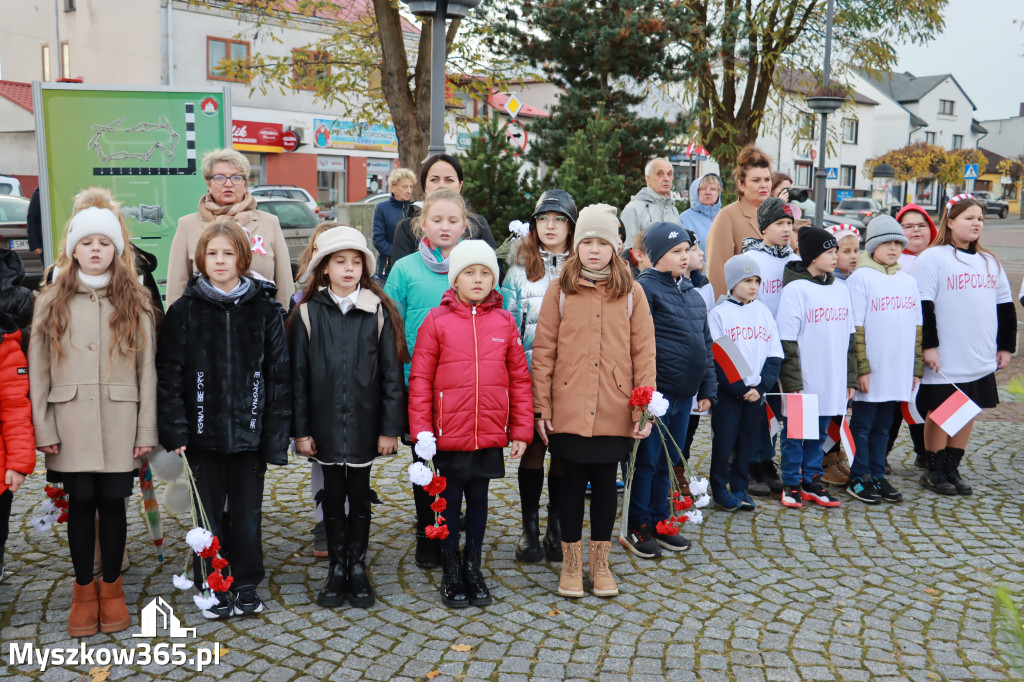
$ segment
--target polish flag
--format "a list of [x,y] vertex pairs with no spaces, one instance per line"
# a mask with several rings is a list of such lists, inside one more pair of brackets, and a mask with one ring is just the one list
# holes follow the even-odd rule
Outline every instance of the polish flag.
[[823,452],[827,452],[838,442],[840,442],[847,456],[849,465],[852,466],[855,454],[855,447],[849,423],[845,415],[840,422],[835,419],[830,420],[826,440],[823,446]]
[[713,357],[722,369],[730,383],[740,381],[753,373],[743,354],[729,336],[723,336],[713,342]]
[[787,433],[787,438],[801,440],[808,439],[812,440],[820,438],[818,423],[818,396],[814,394],[785,394]]
[[781,430],[780,422],[766,401],[765,405],[767,418],[769,426],[770,438],[774,438]]
[[920,385],[913,390],[913,391],[909,402],[901,402],[901,410],[904,421],[909,425],[919,425],[924,423],[925,419],[918,410],[916,404],[916,400]]
[[967,395],[958,389],[958,390],[927,416],[938,425],[951,437],[955,436],[976,416],[981,412],[981,408],[975,403],[969,399]]

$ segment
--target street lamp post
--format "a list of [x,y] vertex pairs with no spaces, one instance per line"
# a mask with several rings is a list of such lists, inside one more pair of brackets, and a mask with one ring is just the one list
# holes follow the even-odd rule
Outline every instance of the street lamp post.
[[[827,171],[826,166],[827,138],[827,122],[828,114],[837,110],[846,99],[825,94],[820,96],[813,95],[806,100],[812,111],[821,115],[821,129],[819,139],[819,164],[815,174],[815,213],[814,224],[817,228],[822,226],[826,196]],[[832,33],[834,13],[834,0],[828,0],[827,11],[824,60],[823,89],[827,94],[830,82],[830,66]]]
[[872,171],[872,180],[885,180],[884,193],[886,204],[886,210],[890,210],[889,205],[892,197],[891,190],[891,182],[895,175],[895,169],[890,165],[883,161],[875,166]]
[[404,0],[415,16],[432,18],[430,118],[430,143],[428,149],[429,156],[445,152],[444,135],[446,63],[447,56],[446,45],[446,18],[463,18],[470,10],[479,4],[482,0]]

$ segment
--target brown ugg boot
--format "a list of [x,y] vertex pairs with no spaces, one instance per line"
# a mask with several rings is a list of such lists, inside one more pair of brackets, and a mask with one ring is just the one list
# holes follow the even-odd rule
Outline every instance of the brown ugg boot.
[[589,545],[589,575],[592,585],[592,592],[595,596],[606,597],[617,596],[619,593],[615,579],[610,570],[608,562],[610,547],[610,542],[605,542],[590,540]]
[[124,595],[121,575],[112,583],[108,583],[99,578],[95,581],[99,587],[99,614],[100,630],[105,633],[112,633],[121,631],[129,627],[131,621]]
[[824,472],[821,479],[824,483],[835,486],[846,486],[849,482],[849,476],[843,474],[838,465],[838,459],[843,455],[837,453],[825,454],[822,461],[822,465]]
[[582,570],[582,540],[572,543],[562,542],[563,558],[562,566],[558,589],[558,594],[565,597],[579,598],[584,596]]
[[97,579],[86,585],[79,585],[77,581],[73,581],[73,594],[71,606],[68,616],[68,623],[67,630],[69,635],[73,637],[84,637],[92,635],[98,631],[99,617],[99,607],[97,587]]

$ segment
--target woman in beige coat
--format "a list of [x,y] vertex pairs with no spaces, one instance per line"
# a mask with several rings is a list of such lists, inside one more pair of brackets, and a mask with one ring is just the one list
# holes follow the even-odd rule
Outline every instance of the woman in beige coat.
[[258,210],[256,200],[248,191],[247,183],[251,168],[246,157],[234,149],[213,150],[204,156],[201,169],[209,191],[199,199],[198,212],[180,217],[169,254],[165,303],[168,309],[182,294],[189,280],[196,272],[196,246],[206,224],[219,216],[227,216],[243,227],[252,243],[252,261],[250,273],[273,282],[277,288],[276,298],[287,311],[295,290],[288,247],[277,216]]
[[[75,574],[72,604],[68,619],[68,634],[79,637],[124,630],[131,624],[121,583],[120,567],[126,539],[125,498],[131,495],[138,460],[158,443],[156,412],[155,334],[151,296],[138,282],[132,251],[125,251],[129,236],[120,215],[120,206],[105,189],[91,188],[76,197],[76,210],[69,223],[53,280],[37,297],[29,349],[29,378],[36,446],[46,454],[47,480],[62,483],[68,495],[68,542]],[[93,579],[93,563],[97,512],[99,542],[102,552],[102,580]]]
[[651,424],[639,429],[640,414],[628,406],[633,389],[640,386],[654,386],[656,378],[654,324],[645,294],[632,279],[625,261],[617,257],[618,223],[614,207],[598,204],[580,210],[574,235],[574,254],[567,260],[558,279],[551,281],[542,303],[533,345],[532,371],[536,432],[562,464],[561,504],[559,510],[562,538],[563,562],[558,594],[569,597],[583,597],[582,533],[586,488],[591,485],[591,539],[589,545],[590,575],[595,596],[615,596],[619,591],[607,563],[617,504],[616,475],[620,462],[627,458],[633,438],[643,438],[650,434]]

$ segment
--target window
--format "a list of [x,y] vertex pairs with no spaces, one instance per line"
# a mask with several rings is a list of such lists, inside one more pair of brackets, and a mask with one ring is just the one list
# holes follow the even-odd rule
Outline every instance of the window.
[[936,144],[936,132],[925,131],[925,143],[932,145]]
[[50,49],[48,44],[43,44],[41,49],[42,63],[42,81],[51,81]]
[[952,149],[958,150],[963,148],[963,135],[952,135]]
[[840,166],[839,183],[841,187],[854,187],[856,178],[856,167],[843,165],[844,166]]
[[939,114],[952,116],[954,113],[954,102],[951,100],[939,100]]
[[207,37],[207,78],[213,80],[220,80],[236,82],[245,82],[245,78],[235,77],[229,77],[221,65],[224,61],[248,60],[250,53],[250,44],[245,41],[239,41],[228,39]]
[[806,139],[815,139],[815,134],[817,118],[815,114],[811,113],[812,114],[805,114],[797,135]]
[[810,187],[812,183],[812,166],[809,164],[798,164],[795,165],[794,185],[801,187]]
[[292,50],[293,66],[292,76],[294,89],[315,90],[317,86],[317,82],[330,77],[331,69],[329,62],[330,58],[328,54],[321,52],[305,50]]
[[64,0],[64,12],[72,12],[76,10],[76,0]]
[[859,126],[859,121],[856,119],[847,118],[842,120],[842,142],[850,144],[857,144],[858,140]]
[[66,79],[71,79],[70,56],[70,47],[67,41],[61,43],[60,47],[61,51],[61,78]]

